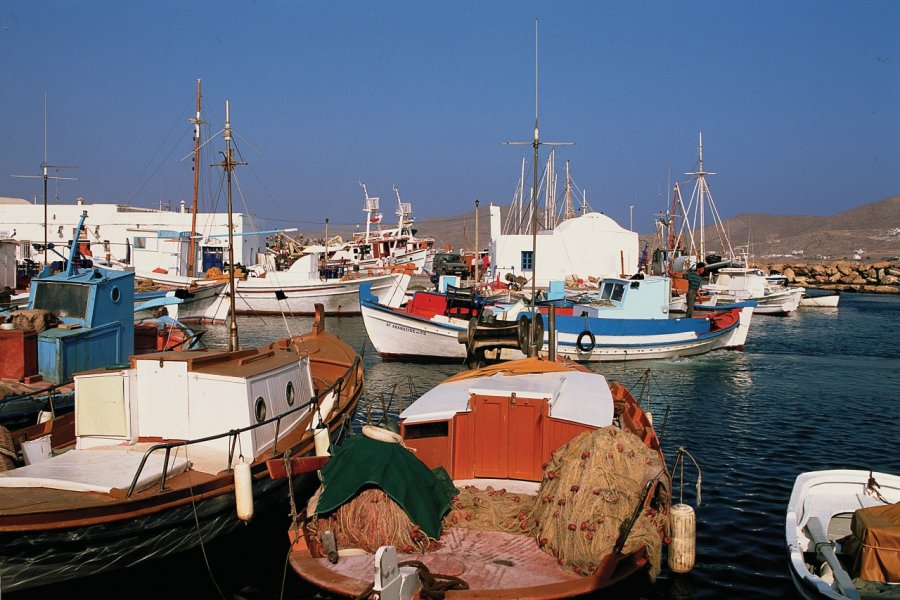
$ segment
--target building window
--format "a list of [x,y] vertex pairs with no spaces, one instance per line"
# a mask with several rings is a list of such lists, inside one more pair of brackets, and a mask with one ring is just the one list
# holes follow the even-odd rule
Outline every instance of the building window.
[[142,249],[146,248],[146,238],[144,237],[135,237],[133,241],[133,247],[137,249]]
[[527,251],[521,251],[521,271],[533,271],[533,252],[529,250]]

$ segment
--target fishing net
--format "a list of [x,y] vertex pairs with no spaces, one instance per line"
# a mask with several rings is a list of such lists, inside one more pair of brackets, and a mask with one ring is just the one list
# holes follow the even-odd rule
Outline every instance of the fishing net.
[[0,424],[0,472],[9,471],[17,467],[16,460],[15,445],[11,432],[5,427]]
[[[631,518],[643,497],[645,484],[666,471],[656,452],[646,447],[637,436],[610,426],[581,434],[555,452],[546,468],[533,512],[536,539],[542,548],[557,559],[563,569],[587,576],[597,570],[601,558],[611,553],[619,536],[622,524]],[[662,542],[660,532],[665,530],[666,514],[650,507],[642,510],[625,543],[623,553],[628,554],[646,545],[651,566],[650,577],[655,580],[660,571]]]
[[[404,510],[382,490],[378,488],[368,488],[363,490],[350,501],[342,505],[334,511],[325,515],[313,515],[307,527],[311,539],[319,540],[319,532],[330,530],[334,533],[338,548],[359,548],[371,553],[376,552],[381,545],[393,545],[402,553],[422,553],[437,542],[422,531],[420,527],[411,521]],[[310,501],[312,505],[308,513],[314,512],[320,496],[316,493]]]
[[527,494],[511,493],[503,489],[496,490],[490,486],[485,489],[480,489],[473,486],[463,486],[451,504],[451,510],[443,519],[443,528],[456,527],[492,531],[503,531],[509,533],[531,533],[533,526],[532,510],[535,498]]

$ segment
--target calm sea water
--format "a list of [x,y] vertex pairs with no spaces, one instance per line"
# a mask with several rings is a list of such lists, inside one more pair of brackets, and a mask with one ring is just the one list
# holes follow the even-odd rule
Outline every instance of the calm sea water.
[[[838,309],[806,309],[787,318],[755,316],[744,352],[716,352],[692,358],[595,365],[595,370],[634,387],[648,367],[651,371],[651,407],[670,467],[680,446],[697,459],[702,475],[701,504],[695,504],[696,469],[685,468],[683,499],[695,507],[697,520],[697,559],[693,572],[679,576],[664,572],[654,584],[632,583],[607,592],[603,597],[656,599],[797,598],[789,574],[784,539],[785,509],[796,475],[809,470],[852,467],[900,474],[900,296],[844,294]],[[7,597],[11,598],[41,598],[62,592],[105,597],[238,598],[330,598],[302,584],[285,564],[289,515],[287,504],[278,514],[258,515],[244,531],[187,556],[155,562],[139,569]],[[463,367],[382,362],[368,342],[360,316],[329,319],[326,326],[365,354],[367,398],[357,413],[357,426],[385,410],[394,415],[412,399]],[[243,346],[253,346],[284,335],[309,330],[309,318],[243,317],[237,322]],[[210,327],[205,336],[208,346],[226,343],[225,327]],[[682,491],[676,476],[675,499]]]

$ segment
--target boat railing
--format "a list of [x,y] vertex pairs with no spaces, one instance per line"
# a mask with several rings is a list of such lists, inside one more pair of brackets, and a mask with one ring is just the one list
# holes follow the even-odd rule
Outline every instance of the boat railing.
[[125,498],[130,498],[135,491],[142,472],[150,456],[154,453],[160,451],[165,451],[159,491],[164,491],[168,477],[168,472],[172,450],[224,438],[230,438],[228,454],[228,470],[232,470],[232,464],[239,437],[242,433],[275,423],[275,436],[271,452],[273,457],[277,455],[281,421],[287,417],[304,410],[318,406],[322,399],[333,392],[338,400],[345,391],[344,382],[352,376],[354,389],[359,385],[359,367],[362,357],[356,356],[353,362],[344,374],[336,379],[331,385],[320,391],[307,402],[292,408],[274,417],[242,428],[234,429],[218,434],[196,439],[156,444],[147,449],[144,454],[126,494]]

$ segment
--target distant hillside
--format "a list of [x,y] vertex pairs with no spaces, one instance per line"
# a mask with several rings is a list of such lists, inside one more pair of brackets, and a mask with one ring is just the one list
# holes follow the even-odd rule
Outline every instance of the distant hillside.
[[[786,216],[762,214],[740,215],[724,222],[724,226],[733,247],[750,245],[751,252],[757,259],[787,256],[834,259],[860,257],[877,259],[900,255],[900,194],[845,211],[836,215],[824,217],[812,216]],[[718,239],[713,228],[707,227],[706,239],[708,245],[712,239],[713,248],[718,250]],[[644,234],[640,238],[654,246],[655,234]]]

